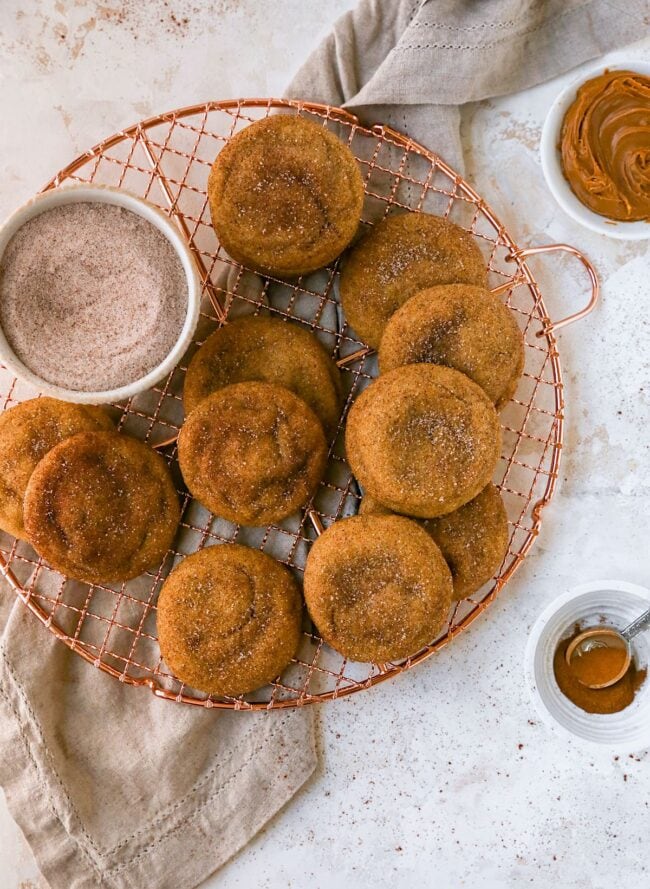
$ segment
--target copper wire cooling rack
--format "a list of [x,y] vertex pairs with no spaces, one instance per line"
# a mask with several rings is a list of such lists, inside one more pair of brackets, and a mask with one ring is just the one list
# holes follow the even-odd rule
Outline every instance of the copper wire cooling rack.
[[[311,505],[299,516],[266,528],[244,528],[209,514],[184,490],[176,464],[175,437],[182,419],[181,387],[188,357],[161,385],[114,408],[120,430],[149,442],[165,455],[178,482],[183,512],[175,547],[158,569],[122,586],[91,586],[67,579],[48,567],[27,544],[1,535],[0,567],[16,594],[56,637],[91,664],[127,684],[147,687],[162,698],[201,706],[234,709],[285,708],[335,698],[365,689],[421,662],[465,629],[493,600],[520,565],[538,535],[542,512],[555,489],[562,444],[563,390],[554,330],[590,312],[599,293],[592,265],[578,251],[565,245],[520,249],[482,198],[434,153],[386,126],[364,127],[348,111],[297,101],[248,99],[196,105],[152,118],[110,137],[68,165],[45,188],[52,188],[73,181],[115,185],[159,205],[177,222],[191,246],[202,276],[204,296],[198,344],[217,326],[242,313],[269,313],[313,331],[331,352],[343,372],[348,396],[324,479]],[[292,283],[256,276],[232,261],[218,246],[210,222],[206,191],[209,168],[218,152],[243,126],[277,111],[302,115],[329,127],[348,144],[358,160],[365,182],[364,228],[393,211],[423,211],[444,216],[470,231],[483,251],[493,287],[514,313],[525,336],[526,366],[518,391],[502,414],[503,450],[495,479],[505,500],[510,524],[509,549],[497,576],[480,593],[453,606],[445,631],[427,647],[403,663],[361,664],[348,662],[324,644],[307,618],[298,655],[278,680],[259,692],[236,699],[208,697],[179,683],[161,660],[156,633],[156,598],[162,582],[175,561],[204,546],[236,541],[266,551],[301,575],[311,542],[324,526],[357,510],[360,493],[344,459],[341,430],[347,408],[358,392],[377,374],[374,356],[346,325],[337,302],[337,264]],[[591,296],[585,309],[553,325],[526,258],[536,252],[567,250],[582,262],[590,276]],[[37,394],[3,370],[1,382],[2,409]]]

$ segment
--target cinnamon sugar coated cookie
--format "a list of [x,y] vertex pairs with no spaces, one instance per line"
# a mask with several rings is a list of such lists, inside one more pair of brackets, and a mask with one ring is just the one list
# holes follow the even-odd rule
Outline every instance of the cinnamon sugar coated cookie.
[[187,488],[208,510],[233,522],[249,525],[265,525],[286,518],[306,503],[316,490],[326,466],[327,447],[321,423],[308,405],[286,388],[267,382],[245,382],[224,387],[203,400],[188,417],[180,432],[178,440],[179,463]]
[[355,160],[349,148],[324,127],[309,120],[293,115],[277,115],[251,124],[233,137],[216,158],[209,177],[208,194],[213,225],[220,242],[233,259],[261,272],[282,277],[295,277],[318,269],[335,259],[351,241],[359,224],[364,196],[363,182]]
[[304,595],[309,612],[320,634],[327,643],[345,657],[362,662],[396,661],[409,657],[436,638],[444,627],[452,596],[452,582],[449,569],[438,548],[429,535],[413,521],[400,516],[369,515],[353,517],[335,522],[314,543],[307,559],[304,578]]
[[100,407],[67,403],[48,397],[39,397],[16,405],[0,414],[0,528],[20,539],[25,539],[26,534],[23,521],[23,502],[26,488],[33,471],[40,460],[55,446],[65,439],[80,432],[113,429],[113,424],[106,412]]
[[438,285],[458,282],[484,287],[487,283],[486,263],[472,235],[445,219],[424,213],[404,213],[390,216],[375,225],[353,248],[344,262],[340,278],[340,297],[347,319],[360,339],[375,349],[379,347],[385,326],[395,311],[420,290]]
[[524,366],[523,337],[511,311],[495,296],[483,288],[465,284],[449,284],[422,290],[413,296],[392,315],[384,331],[379,351],[379,370],[385,372],[402,365],[416,363],[442,364],[463,372],[481,387],[498,407],[506,403],[514,393]]
[[40,555],[57,570],[75,579],[92,583],[123,582],[159,565],[172,544],[180,517],[177,494],[166,462],[146,444],[115,432],[86,432],[68,438],[49,451],[36,467],[27,486],[24,503],[24,519],[28,539]]
[[186,374],[183,395],[185,409],[188,414],[208,395],[229,384],[250,381],[263,381],[285,386],[305,401],[319,418],[328,434],[337,428],[342,402],[342,387],[340,372],[315,335],[300,327],[274,318],[249,316],[232,321],[211,335],[193,357]]
[[450,368],[426,364],[415,364],[397,368],[381,376],[359,395],[348,414],[345,443],[348,462],[359,482],[372,497],[396,512],[423,518],[435,517],[456,510],[477,495],[490,481],[500,455],[501,439],[498,419],[494,406],[483,390],[463,374]]
[[157,613],[157,625],[161,654],[177,678],[194,688],[212,694],[235,696],[255,690],[273,680],[288,664],[297,650],[301,629],[302,600],[297,584],[288,570],[266,554],[240,545],[227,544],[211,546],[187,557],[171,572],[160,592]]
[[[492,578],[502,563],[507,551],[509,538],[507,515],[500,493],[494,485],[490,484],[470,502],[451,513],[434,519],[421,520],[421,525],[438,545],[451,571],[453,582],[453,598],[457,601],[473,594]],[[382,514],[391,514],[391,511],[370,497],[364,496],[359,511],[361,515]]]

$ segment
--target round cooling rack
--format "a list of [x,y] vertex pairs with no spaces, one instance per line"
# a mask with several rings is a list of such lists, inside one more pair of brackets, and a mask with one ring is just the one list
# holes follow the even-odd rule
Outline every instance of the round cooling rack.
[[[521,249],[482,198],[434,153],[384,125],[367,128],[343,109],[299,101],[249,99],[196,105],[148,119],[107,139],[68,165],[45,188],[54,188],[70,182],[93,182],[120,187],[163,208],[177,223],[190,244],[203,280],[203,307],[194,350],[214,328],[243,313],[269,313],[315,332],[340,366],[348,395],[322,484],[307,510],[266,529],[237,526],[209,513],[186,493],[177,467],[175,438],[183,418],[181,394],[189,353],[165,382],[113,409],[120,430],[150,443],[165,455],[178,484],[183,513],[174,549],[157,569],[123,585],[88,585],[66,578],[46,565],[26,542],[0,535],[0,568],[18,596],[56,637],[94,666],[128,684],[147,687],[160,698],[201,706],[245,710],[288,708],[339,697],[371,687],[423,661],[468,626],[491,603],[522,562],[539,532],[542,510],[554,493],[561,453],[563,416],[563,387],[554,330],[589,313],[598,298],[598,282],[590,262],[578,251],[566,245]],[[342,428],[351,401],[377,374],[375,356],[346,325],[338,304],[338,263],[291,283],[259,276],[233,262],[218,245],[210,221],[206,190],[208,173],[217,153],[235,133],[255,120],[278,112],[302,115],[332,129],[356,155],[365,183],[364,228],[394,211],[422,211],[447,217],[473,234],[485,257],[492,287],[512,310],[525,336],[526,368],[514,398],[502,412],[503,448],[495,479],[506,504],[510,528],[509,550],[496,577],[477,594],[452,606],[445,631],[427,647],[402,663],[362,664],[349,662],[325,645],[305,616],[304,634],[295,660],[274,683],[242,698],[213,698],[182,685],[161,660],[156,631],[156,599],[163,580],[176,561],[205,546],[236,542],[268,552],[301,576],[310,544],[326,525],[356,512],[361,494],[344,459]],[[553,324],[526,259],[535,253],[566,250],[582,262],[590,278],[591,295],[586,308]],[[2,370],[0,377],[2,410],[37,393]]]

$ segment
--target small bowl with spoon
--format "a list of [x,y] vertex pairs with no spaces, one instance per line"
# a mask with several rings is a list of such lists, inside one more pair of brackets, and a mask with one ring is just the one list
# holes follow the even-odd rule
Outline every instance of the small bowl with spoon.
[[620,687],[621,679],[632,666],[642,679],[650,660],[650,633],[641,632],[650,622],[650,590],[639,585],[617,580],[605,580],[582,584],[556,598],[541,614],[531,630],[525,653],[525,674],[535,706],[545,722],[563,734],[581,742],[617,753],[631,753],[650,747],[650,681],[641,681],[630,704],[617,712],[588,712],[575,704],[561,689],[556,678],[554,664],[558,651],[566,645],[567,664],[574,676],[590,695],[606,694]]

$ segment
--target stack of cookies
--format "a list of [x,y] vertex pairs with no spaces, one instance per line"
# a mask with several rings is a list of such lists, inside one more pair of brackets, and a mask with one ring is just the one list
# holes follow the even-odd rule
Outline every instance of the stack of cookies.
[[184,401],[187,417],[178,439],[179,464],[188,489],[207,509],[239,525],[266,525],[283,520],[310,501],[322,477],[327,460],[327,441],[337,429],[343,393],[339,369],[313,334],[275,318],[248,316],[231,322],[211,335],[196,353],[187,370],[184,387]]
[[180,518],[179,501],[167,463],[147,445],[128,436],[118,434],[107,414],[99,407],[70,404],[46,397],[20,403],[0,415],[0,528],[29,543],[56,570],[75,579],[95,584],[122,583],[161,563],[172,544]]

